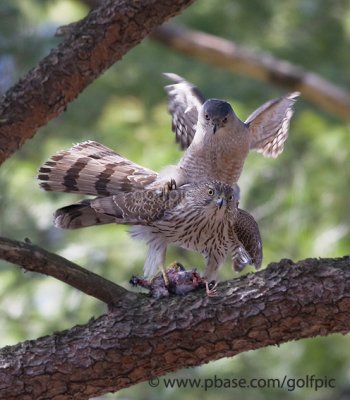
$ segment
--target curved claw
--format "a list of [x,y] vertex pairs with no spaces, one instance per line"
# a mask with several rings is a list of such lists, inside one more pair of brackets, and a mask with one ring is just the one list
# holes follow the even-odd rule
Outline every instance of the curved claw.
[[208,283],[208,281],[205,281],[206,291],[208,297],[216,297],[218,295],[217,290],[218,283],[214,281],[212,281]]
[[166,197],[168,197],[170,192],[171,191],[176,189],[177,188],[176,181],[173,179],[171,179],[171,180],[165,183],[162,190],[162,194]]

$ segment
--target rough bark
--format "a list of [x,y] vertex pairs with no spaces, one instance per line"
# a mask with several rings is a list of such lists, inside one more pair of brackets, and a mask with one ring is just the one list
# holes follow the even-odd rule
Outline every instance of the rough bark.
[[28,242],[20,242],[6,238],[0,237],[0,258],[7,261],[22,267],[28,271],[35,272],[51,276],[79,290],[88,295],[92,296],[109,305],[117,303],[122,298],[126,296],[131,297],[134,295],[122,287],[92,272],[85,269],[58,255],[49,252],[39,247]]
[[278,59],[266,53],[256,53],[243,48],[230,41],[201,32],[195,31],[172,25],[166,25],[159,28],[152,33],[152,38],[182,53],[222,68],[243,74],[259,80],[273,83],[292,90],[300,91],[302,96],[325,110],[345,120],[350,120],[350,94],[341,88],[324,79],[317,74],[307,71],[300,67],[292,64],[287,61]]
[[350,330],[350,257],[338,259],[307,259],[294,264],[289,259],[272,264],[265,270],[220,284],[218,297],[208,298],[204,290],[184,296],[156,301],[140,294],[135,301],[123,300],[107,314],[87,324],[32,341],[5,348],[0,351],[0,399],[12,400],[17,399],[84,399],[120,389],[180,368],[198,365],[223,357],[232,356],[244,351],[293,340],[338,332],[345,333]]
[[141,41],[150,31],[171,17],[179,13],[194,0],[165,0],[161,1],[153,0],[134,1],[122,0],[106,0],[97,8],[91,11],[87,17],[74,25],[74,29],[66,30],[67,38],[54,49],[44,59],[5,94],[0,102],[0,164],[21,147],[26,140],[32,137],[39,128],[64,111],[68,103],[77,97],[81,91],[105,70]]

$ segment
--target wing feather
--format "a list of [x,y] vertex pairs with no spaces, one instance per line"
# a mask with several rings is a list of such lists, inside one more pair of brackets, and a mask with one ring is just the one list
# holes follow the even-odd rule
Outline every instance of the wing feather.
[[265,103],[251,114],[245,122],[249,129],[251,137],[251,143],[250,148],[255,149],[267,157],[276,158],[283,150],[285,141],[287,140],[290,121],[294,111],[292,107],[300,94],[299,92],[294,92],[284,96],[271,100]]
[[245,249],[249,254],[256,269],[259,269],[261,266],[263,255],[262,242],[260,233],[258,225],[253,216],[246,211],[238,208],[238,212],[236,216],[234,226],[234,230],[236,234],[239,241],[241,242]]
[[182,201],[182,191],[175,189],[166,195],[160,189],[149,189],[147,190],[143,190],[131,192],[119,193],[116,195],[95,199],[91,201],[91,207],[98,213],[114,217],[117,223],[141,225],[146,225],[162,218],[165,212],[175,207]]
[[196,130],[199,110],[206,99],[196,86],[177,75],[172,73],[164,73],[163,75],[176,83],[164,87],[168,95],[168,110],[172,117],[172,131],[175,132],[176,138],[176,142],[179,143],[182,149],[188,148],[192,141]]

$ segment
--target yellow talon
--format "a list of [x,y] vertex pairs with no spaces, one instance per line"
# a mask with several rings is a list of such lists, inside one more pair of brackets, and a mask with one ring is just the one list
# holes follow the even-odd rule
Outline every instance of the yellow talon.
[[211,284],[212,284],[212,282],[208,283],[207,279],[205,282],[206,290],[208,297],[216,297],[218,295],[217,290],[218,283],[216,281],[215,284],[211,287],[208,286]]
[[173,179],[171,179],[171,180],[165,183],[163,187],[163,195],[167,197],[168,197],[169,193],[171,190],[175,190],[177,186],[176,185],[176,181]]
[[163,266],[159,269],[161,269],[161,271],[164,281],[166,287],[170,286],[169,285],[169,280],[168,278],[166,269]]

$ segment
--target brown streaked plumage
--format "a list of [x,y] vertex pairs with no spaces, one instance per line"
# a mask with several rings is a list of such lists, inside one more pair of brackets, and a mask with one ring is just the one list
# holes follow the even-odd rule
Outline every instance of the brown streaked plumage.
[[233,186],[237,183],[250,148],[255,149],[267,156],[275,157],[283,151],[284,143],[288,135],[289,123],[293,113],[293,105],[299,93],[295,92],[264,104],[248,117],[244,123],[237,117],[228,103],[222,100],[212,99],[207,100],[193,84],[174,74],[164,74],[176,83],[166,86],[169,98],[169,110],[172,115],[172,127],[176,134],[177,139],[187,150],[178,164],[167,168],[159,174],[132,162],[99,143],[91,141],[78,144],[67,151],[61,151],[55,155],[41,167],[39,175],[40,184],[45,190],[82,193],[103,196],[147,188],[160,188],[166,182],[173,178],[180,185],[201,180],[217,180]]
[[[154,275],[160,267],[164,267],[167,245],[174,244],[201,253],[206,259],[205,277],[209,280],[215,279],[218,269],[228,254],[231,254],[234,269],[240,270],[249,264],[254,264],[257,268],[261,267],[262,251],[261,239],[258,226],[251,215],[237,207],[237,201],[233,187],[216,181],[208,183],[204,182],[188,184],[177,189],[171,190],[166,196],[160,189],[148,189],[126,193],[121,192],[115,195],[82,202],[57,210],[55,214],[55,225],[64,228],[76,228],[84,226],[88,226],[86,220],[92,225],[103,223],[114,223],[132,225],[132,236],[138,239],[146,240],[149,248],[144,268],[145,275],[149,277]],[[99,222],[94,223],[92,217],[94,213]]]
[[181,147],[186,150],[176,169],[177,175],[173,174],[173,178],[180,184],[200,180],[218,180],[231,185],[236,184],[239,178],[246,158],[250,149],[254,149],[268,157],[276,157],[283,151],[284,143],[288,136],[289,123],[293,113],[293,105],[300,92],[294,92],[265,103],[250,115],[244,123],[237,117],[229,104],[223,100],[213,99],[206,100],[198,88],[183,78],[175,74],[168,73],[163,75],[176,83],[164,87],[168,94],[168,107],[172,117],[172,128]]
[[[255,265],[256,269],[260,268],[262,261],[263,252],[262,251],[262,242],[258,225],[256,221],[253,216],[246,211],[242,209],[238,208],[238,213],[237,213],[233,223],[233,227],[230,231],[231,235],[235,234],[245,249],[249,254],[251,258],[252,264]],[[233,266],[236,271],[240,272],[245,266],[245,264],[240,264],[240,260],[241,259],[237,258]],[[229,242],[233,244],[235,242],[234,238],[229,237]]]

